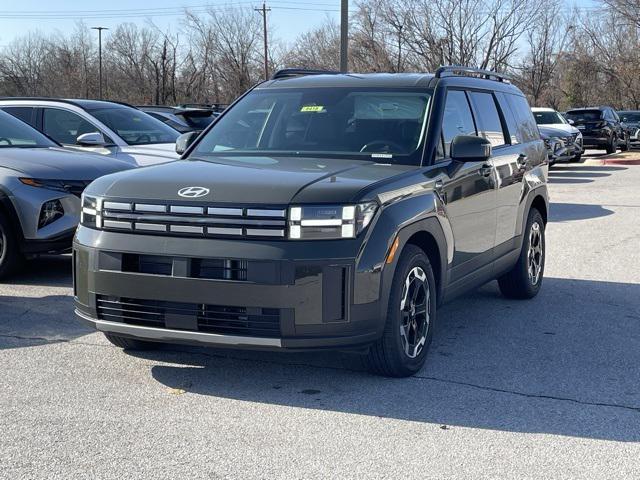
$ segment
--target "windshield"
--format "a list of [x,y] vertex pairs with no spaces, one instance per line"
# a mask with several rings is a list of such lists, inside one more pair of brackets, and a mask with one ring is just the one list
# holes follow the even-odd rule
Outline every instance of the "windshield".
[[0,110],[0,148],[15,148],[54,147],[58,145],[47,137],[36,130],[34,128],[11,115]]
[[431,95],[423,90],[405,89],[366,89],[358,90],[342,88],[306,88],[302,89],[269,89],[253,91],[223,115],[197,146],[193,154],[203,156],[228,155],[233,153],[250,154],[261,154],[330,156],[334,158],[385,159],[385,163],[393,162],[411,164],[420,164],[420,146],[423,140],[426,116]]
[[538,125],[552,124],[567,124],[566,120],[556,111],[535,111],[533,112],[535,120]]
[[119,107],[102,108],[87,110],[97,119],[119,135],[128,145],[142,145],[162,143],[174,143],[179,135],[177,131],[162,122],[139,110],[132,108],[123,106]]
[[623,122],[627,122],[638,123],[640,122],[640,112],[618,112],[618,114]]
[[578,110],[574,111],[567,111],[567,118],[573,120],[574,122],[593,121],[600,120],[602,117],[602,112],[599,110]]

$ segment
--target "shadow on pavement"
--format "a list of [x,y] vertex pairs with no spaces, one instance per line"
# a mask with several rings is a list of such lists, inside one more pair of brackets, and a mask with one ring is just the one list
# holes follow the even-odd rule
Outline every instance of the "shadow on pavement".
[[72,287],[72,262],[71,255],[51,255],[40,257],[27,261],[20,272],[3,282],[4,284],[25,285],[33,285],[54,287],[58,286],[63,287]]
[[575,178],[553,177],[549,177],[548,182],[552,184],[556,183],[569,184],[579,184],[590,183],[594,181],[593,179]]
[[481,428],[518,432],[542,433],[630,442],[640,441],[640,333],[640,285],[554,278],[546,278],[541,294],[529,302],[502,299],[494,282],[440,310],[438,327],[426,366],[416,377],[405,379],[379,378],[357,370],[345,355],[330,352],[307,354],[230,351],[172,346],[156,351],[134,354],[157,364],[151,368],[152,376],[163,385],[195,394],[253,402],[333,411],[449,426]]
[[549,173],[550,178],[566,177],[569,178],[590,178],[607,177],[611,175],[610,173],[601,172],[585,171],[572,171],[554,170]]
[[572,165],[559,167],[555,167],[550,173],[559,173],[563,171],[567,171],[594,172],[609,172],[613,171],[628,170],[624,167],[608,166],[595,166],[583,165],[577,164],[579,165]]
[[614,212],[599,205],[598,205],[563,203],[551,203],[549,209],[549,221],[556,222],[582,220],[612,215]]

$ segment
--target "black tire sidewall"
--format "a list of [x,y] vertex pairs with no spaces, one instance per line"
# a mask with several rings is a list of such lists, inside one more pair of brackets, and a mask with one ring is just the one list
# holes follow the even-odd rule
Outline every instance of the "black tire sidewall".
[[19,257],[18,244],[13,231],[6,217],[0,212],[0,236],[3,246],[0,252],[0,278],[1,278],[12,273],[16,266]]
[[[532,209],[527,220],[526,235],[524,239],[521,255],[522,270],[522,274],[527,283],[529,291],[531,297],[535,296],[540,289],[542,285],[544,277],[544,273],[546,262],[546,250],[545,227],[542,216],[537,209]],[[527,257],[530,244],[530,236],[531,228],[535,221],[538,223],[541,230],[542,254],[542,264],[538,281],[535,285],[531,283],[528,273]]]
[[[402,369],[412,373],[419,371],[425,362],[432,339],[435,325],[437,300],[436,295],[435,280],[429,259],[422,250],[409,244],[403,251],[394,275],[388,309],[387,322],[385,334],[388,350],[395,357],[394,362]],[[401,336],[399,332],[402,318],[399,308],[406,278],[409,273],[415,267],[421,267],[426,275],[430,296],[429,313],[430,323],[424,347],[419,355],[415,358],[410,358],[405,354]],[[393,346],[389,345],[393,341]]]

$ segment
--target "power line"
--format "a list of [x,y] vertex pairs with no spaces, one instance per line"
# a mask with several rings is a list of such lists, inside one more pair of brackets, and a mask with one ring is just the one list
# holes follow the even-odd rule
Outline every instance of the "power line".
[[267,22],[267,12],[271,11],[271,9],[266,7],[266,3],[264,1],[261,8],[254,8],[254,10],[258,12],[262,15],[263,23],[264,49],[264,75],[266,81],[269,77],[268,52],[268,45]]

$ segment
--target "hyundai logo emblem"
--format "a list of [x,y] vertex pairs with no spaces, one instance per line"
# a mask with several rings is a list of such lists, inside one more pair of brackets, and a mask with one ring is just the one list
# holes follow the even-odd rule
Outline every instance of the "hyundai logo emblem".
[[210,193],[210,189],[205,187],[197,186],[189,186],[191,187],[186,187],[179,190],[178,193],[179,196],[187,198],[198,198],[206,195]]

